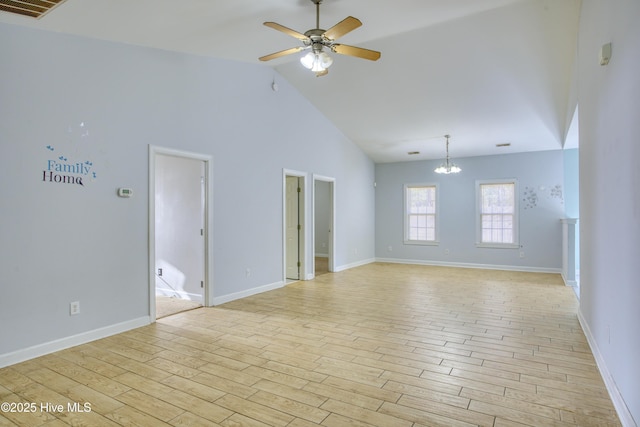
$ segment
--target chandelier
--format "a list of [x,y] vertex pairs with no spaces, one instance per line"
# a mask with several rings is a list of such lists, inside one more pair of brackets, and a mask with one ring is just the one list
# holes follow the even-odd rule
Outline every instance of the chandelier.
[[458,173],[461,172],[461,168],[457,166],[457,165],[450,161],[449,152],[449,141],[450,135],[444,135],[446,139],[446,161],[434,170],[435,173],[442,174]]

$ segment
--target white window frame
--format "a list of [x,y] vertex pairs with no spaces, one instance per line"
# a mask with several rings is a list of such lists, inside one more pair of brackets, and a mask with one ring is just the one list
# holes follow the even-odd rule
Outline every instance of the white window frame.
[[[439,245],[439,204],[440,206],[439,197],[439,186],[435,183],[413,183],[411,184],[405,184],[403,188],[403,199],[404,203],[403,206],[404,228],[404,244],[415,245]],[[423,188],[426,187],[435,188],[435,214],[433,214],[435,218],[434,240],[413,240],[409,239],[409,216],[410,214],[408,208],[409,199],[407,198],[408,189],[413,188]]]
[[[516,179],[495,179],[491,180],[476,180],[476,247],[497,248],[519,248],[519,198],[518,183]],[[495,185],[497,184],[512,184],[514,187],[514,202],[513,225],[513,243],[486,242],[482,242],[482,200],[481,185]]]

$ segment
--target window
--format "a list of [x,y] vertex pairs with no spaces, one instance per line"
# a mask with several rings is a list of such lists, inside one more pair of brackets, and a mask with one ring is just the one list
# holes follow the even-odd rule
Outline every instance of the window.
[[518,247],[518,233],[517,182],[513,180],[497,180],[493,181],[477,181],[477,204],[478,208],[477,219],[477,245],[491,247]]
[[404,242],[410,244],[437,244],[437,186],[433,184],[416,184],[414,185],[405,185],[405,233]]

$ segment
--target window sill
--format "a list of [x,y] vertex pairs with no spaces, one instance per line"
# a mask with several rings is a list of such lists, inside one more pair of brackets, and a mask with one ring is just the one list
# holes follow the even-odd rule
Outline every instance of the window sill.
[[439,245],[439,241],[427,241],[409,240],[405,240],[404,243],[406,245],[411,245],[430,246],[437,246]]
[[481,248],[485,248],[506,249],[516,249],[520,248],[520,245],[516,243],[515,244],[511,244],[489,243],[476,243],[476,247]]

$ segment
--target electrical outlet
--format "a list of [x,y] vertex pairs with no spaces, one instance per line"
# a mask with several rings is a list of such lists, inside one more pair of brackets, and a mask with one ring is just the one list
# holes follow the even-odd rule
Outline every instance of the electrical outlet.
[[251,270],[250,268],[246,268],[245,272],[246,276],[246,277],[250,277],[251,275]]
[[389,252],[393,251],[393,247],[392,246],[388,246],[388,250]]
[[75,302],[71,302],[69,308],[69,314],[72,315],[76,315],[80,314],[80,302],[78,301],[73,301]]
[[444,251],[445,255],[449,255],[450,251],[449,249],[445,249]]
[[525,258],[525,253],[524,251],[520,251],[519,256],[521,258]]

